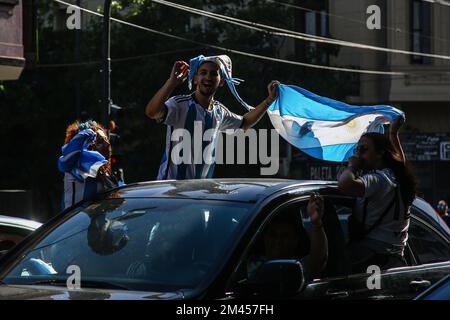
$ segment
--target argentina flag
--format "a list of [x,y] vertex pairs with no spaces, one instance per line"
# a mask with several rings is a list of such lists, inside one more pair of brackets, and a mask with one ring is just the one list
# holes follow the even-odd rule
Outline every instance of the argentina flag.
[[87,177],[95,178],[100,167],[109,162],[99,152],[88,150],[89,146],[96,139],[96,133],[91,129],[87,129],[81,131],[77,134],[66,144],[61,148],[62,154],[57,163],[59,171],[63,172],[71,173],[73,177],[82,183]]
[[361,136],[367,132],[384,132],[383,125],[394,122],[399,117],[406,118],[402,111],[387,105],[365,106],[353,106],[345,103],[320,96],[297,86],[280,84],[277,99],[269,106],[268,113],[274,127],[282,137],[291,144],[312,157],[326,161],[345,162],[352,155]]

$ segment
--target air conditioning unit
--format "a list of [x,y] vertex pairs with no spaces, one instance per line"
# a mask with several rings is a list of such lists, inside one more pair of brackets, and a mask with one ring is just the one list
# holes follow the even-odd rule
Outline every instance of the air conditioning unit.
[[446,160],[450,161],[450,141],[446,142],[441,142],[440,145],[440,159],[442,160]]

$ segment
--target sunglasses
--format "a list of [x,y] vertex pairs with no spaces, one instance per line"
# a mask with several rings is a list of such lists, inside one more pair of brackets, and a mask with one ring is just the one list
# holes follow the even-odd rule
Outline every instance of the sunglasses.
[[370,149],[366,146],[357,146],[354,151],[354,154],[357,154],[362,155],[368,151]]
[[436,208],[440,209],[444,209],[446,207],[444,205],[440,204],[436,206],[438,207]]

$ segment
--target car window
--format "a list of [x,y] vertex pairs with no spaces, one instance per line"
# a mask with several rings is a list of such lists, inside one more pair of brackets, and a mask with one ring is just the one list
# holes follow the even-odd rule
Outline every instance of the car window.
[[[310,252],[310,220],[306,212],[307,200],[300,200],[297,202],[289,204],[275,212],[268,222],[260,231],[257,237],[250,247],[231,283],[244,283],[248,280],[252,280],[252,276],[257,274],[258,268],[262,266],[265,261],[276,259],[294,259],[302,261]],[[325,269],[318,277],[324,278],[348,274],[348,262],[345,257],[345,237],[342,230],[336,210],[331,201],[325,198],[325,214],[323,218],[324,230],[327,236],[328,244],[328,261]],[[293,239],[296,244],[294,247],[291,243],[287,243],[287,239]],[[305,276],[310,279],[310,275],[306,274]],[[291,227],[288,231],[288,225]]]
[[[417,205],[411,208],[411,213],[419,218],[446,235],[447,235],[447,239],[450,239],[449,234],[450,229],[448,227],[439,215],[431,205],[423,201],[416,201]],[[439,221],[436,221],[436,217],[437,219]]]
[[233,287],[248,281],[254,281],[261,267],[265,262],[273,260],[286,259],[300,260],[310,253],[310,244],[309,237],[303,225],[302,212],[307,203],[303,201],[288,205],[274,213],[269,219],[270,219],[260,230],[255,240],[250,246],[247,252],[241,262],[231,281]]
[[15,227],[7,226],[0,226],[0,251],[5,250],[9,250],[21,241],[29,234],[33,231],[28,230]]
[[68,218],[37,243],[32,244],[21,257],[3,281],[12,284],[30,284],[45,281],[64,283],[68,276],[66,269],[73,265],[80,267],[82,281],[97,282],[119,285],[132,290],[155,291],[167,291],[196,288],[214,270],[234,241],[240,225],[246,220],[251,205],[245,203],[180,199],[106,199],[77,208],[68,214]]
[[409,242],[418,261],[418,262],[422,264],[449,261],[450,259],[450,244],[441,237],[433,230],[427,227],[422,223],[415,219],[411,219],[411,222],[409,230]]

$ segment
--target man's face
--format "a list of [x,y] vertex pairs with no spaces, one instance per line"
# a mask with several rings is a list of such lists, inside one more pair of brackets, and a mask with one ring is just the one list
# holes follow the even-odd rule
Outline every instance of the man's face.
[[204,62],[199,68],[194,78],[194,84],[197,85],[197,89],[202,95],[207,96],[213,96],[219,87],[223,86],[224,82],[221,77],[220,73],[220,69],[218,65],[212,62]]

